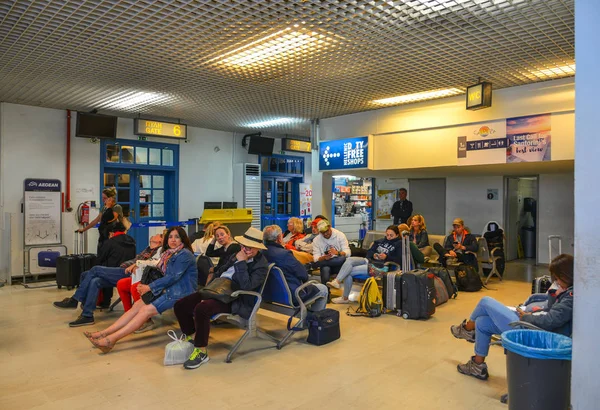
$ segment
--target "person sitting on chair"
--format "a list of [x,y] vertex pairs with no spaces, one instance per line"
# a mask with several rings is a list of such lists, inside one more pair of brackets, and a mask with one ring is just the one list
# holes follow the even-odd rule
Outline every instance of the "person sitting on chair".
[[304,265],[311,263],[313,260],[313,243],[315,238],[319,236],[319,232],[317,228],[317,223],[323,219],[327,220],[325,217],[317,218],[311,222],[311,233],[296,241],[295,244],[295,249],[292,249],[293,256]]
[[304,232],[304,227],[302,219],[295,217],[289,218],[288,224],[289,234],[283,238],[283,243],[285,248],[291,250],[295,249],[295,242],[300,239],[301,239],[307,235]]
[[[209,283],[212,278],[213,273],[218,270],[229,260],[231,256],[237,254],[241,249],[240,245],[234,242],[231,236],[231,233],[228,227],[224,225],[220,225],[214,228],[214,235],[206,250],[205,256],[211,258],[219,257],[218,264],[214,267],[209,267],[207,272],[199,272],[199,283],[203,283],[203,286],[208,283]],[[207,265],[198,264],[198,267],[204,269]]]
[[[230,313],[249,319],[255,303],[255,297],[248,295],[242,295],[228,304],[215,299],[208,299],[200,293],[194,293],[176,302],[174,310],[182,332],[188,336],[188,340],[194,344],[194,349],[187,361],[182,365],[186,369],[194,369],[209,361],[207,350],[209,338],[211,317],[219,313]],[[268,263],[261,251],[266,249],[263,243],[263,232],[251,226],[243,236],[236,236],[235,240],[241,245],[241,250],[230,257],[214,271],[214,278],[230,279],[232,291],[242,290],[253,291],[260,287],[265,281],[268,269]]]
[[410,241],[416,244],[416,245],[420,250],[430,245],[424,217],[418,214],[413,216],[412,216],[410,228]]
[[[263,253],[269,263],[275,263],[282,271],[285,277],[291,292],[293,298],[295,299],[295,291],[303,283],[308,281],[308,275],[306,270],[302,264],[295,258],[291,252],[283,247],[283,237],[281,228],[277,225],[271,225],[264,228],[263,233],[263,238],[267,249]],[[317,300],[310,308],[311,311],[318,311],[324,309],[326,305],[328,293],[327,287],[321,283],[304,288],[300,294],[300,298],[305,301],[317,295],[324,297]],[[295,301],[296,305],[299,302]]]
[[[80,284],[73,296],[53,303],[55,307],[63,309],[76,309],[80,301],[83,310],[76,320],[69,323],[69,327],[75,327],[95,324],[93,311],[94,312],[100,290],[104,288],[110,288],[112,294],[112,289],[120,279],[126,278],[126,270],[120,266],[124,263],[136,257],[136,247],[135,240],[124,232],[125,228],[121,222],[115,222],[109,228],[109,239],[105,242],[96,258],[96,266],[81,274]],[[107,303],[110,307],[110,299]]]
[[178,300],[197,291],[197,272],[195,260],[189,239],[183,227],[170,227],[164,237],[161,256],[156,268],[160,270],[164,276],[148,284],[139,283],[137,289],[143,299],[135,302],[131,309],[125,313],[113,324],[104,330],[91,333],[85,332],[85,336],[104,353],[110,352],[118,341],[138,329],[152,317],[172,308]]
[[572,256],[567,254],[561,254],[552,260],[549,266],[549,270],[553,279],[558,285],[558,289],[548,295],[548,305],[544,308],[529,313],[518,308],[514,310],[487,296],[481,299],[471,314],[469,320],[464,320],[461,324],[451,326],[451,334],[458,339],[463,339],[475,344],[474,350],[475,354],[468,362],[457,366],[458,372],[484,380],[489,377],[487,365],[484,360],[488,354],[492,335],[501,333],[511,329],[510,323],[520,321],[527,322],[544,330],[570,336],[572,332],[573,288],[573,272],[574,260]]
[[476,271],[478,270],[478,265],[476,256],[466,252],[477,252],[478,248],[477,240],[475,236],[468,232],[464,225],[464,221],[460,218],[455,218],[453,221],[453,229],[451,232],[445,239],[443,248],[439,243],[434,244],[434,248],[439,255],[439,262],[446,268],[446,261],[448,257],[455,258],[460,262],[473,266]]
[[[216,221],[204,226],[204,234],[202,238],[195,240],[192,244],[192,248],[195,254],[198,255],[197,261],[198,277],[198,282],[199,286],[205,286],[212,267],[218,262],[218,258],[211,258],[206,255],[208,248],[215,237],[214,233],[217,227],[221,226],[220,222]],[[216,251],[222,247],[218,240],[215,242],[213,250]],[[226,235],[222,235],[221,236],[226,237]]]
[[337,274],[346,260],[346,257],[350,257],[350,250],[347,238],[342,232],[331,227],[329,221],[325,220],[320,220],[317,225],[317,229],[320,233],[313,242],[313,261],[312,268],[320,268],[321,282],[325,285],[330,279],[332,274]]

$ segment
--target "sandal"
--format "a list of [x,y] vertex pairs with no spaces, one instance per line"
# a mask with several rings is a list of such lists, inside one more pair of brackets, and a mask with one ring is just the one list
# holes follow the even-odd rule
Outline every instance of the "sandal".
[[[90,340],[93,339],[99,339],[107,336],[102,332],[97,331],[95,332],[84,331],[83,334],[86,338]],[[94,332],[95,333],[99,333],[100,334],[99,337],[93,337]]]
[[[104,337],[103,339],[92,339],[92,344],[102,351],[102,353],[106,354],[110,352],[114,346],[114,342],[113,344],[108,337]],[[102,340],[106,340],[106,345],[101,345],[100,342]]]

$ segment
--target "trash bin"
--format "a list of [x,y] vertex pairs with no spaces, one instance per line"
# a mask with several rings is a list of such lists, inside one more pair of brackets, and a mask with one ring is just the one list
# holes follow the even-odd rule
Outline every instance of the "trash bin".
[[507,358],[507,368],[508,400],[509,410],[537,409],[552,410],[564,410],[569,408],[570,400],[571,364],[572,339],[562,335],[545,331],[531,330],[512,330],[502,333],[502,342]]
[[536,236],[535,227],[521,227],[521,240],[523,248],[525,258],[536,258]]

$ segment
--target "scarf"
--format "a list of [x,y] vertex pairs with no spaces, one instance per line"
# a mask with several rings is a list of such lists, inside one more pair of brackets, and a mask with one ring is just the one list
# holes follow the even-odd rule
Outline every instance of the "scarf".
[[157,269],[158,267],[162,272],[166,274],[166,269],[167,263],[171,257],[181,250],[182,250],[184,246],[183,243],[176,248],[170,248],[162,253],[160,257],[160,259],[157,265]]

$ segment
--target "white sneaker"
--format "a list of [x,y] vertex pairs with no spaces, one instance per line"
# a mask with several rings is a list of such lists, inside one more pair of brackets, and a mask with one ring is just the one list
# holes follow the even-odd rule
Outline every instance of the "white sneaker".
[[149,331],[153,329],[155,325],[151,318],[149,320],[144,323],[140,328],[134,331],[134,334],[138,334],[143,333]]
[[330,300],[335,304],[349,304],[352,302],[348,299],[344,299],[343,297],[337,297]]
[[334,281],[327,282],[326,285],[337,289],[340,289],[341,285],[340,284],[337,280],[332,280]]

